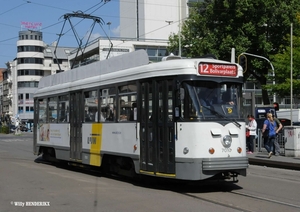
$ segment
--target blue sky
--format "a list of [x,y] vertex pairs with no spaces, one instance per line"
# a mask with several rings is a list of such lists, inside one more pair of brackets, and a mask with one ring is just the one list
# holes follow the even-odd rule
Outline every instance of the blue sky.
[[[69,13],[73,13],[78,11],[102,18],[104,22],[102,27],[98,24],[95,25],[91,39],[101,36],[109,35],[112,37],[119,37],[119,31],[120,15],[119,8],[119,0],[66,0],[6,0],[0,0],[0,53],[0,68],[6,68],[5,63],[14,59],[17,53],[17,43],[19,30],[28,30],[21,26],[21,22],[36,23],[41,23],[41,30],[43,33],[43,40],[46,44],[50,44],[58,39],[58,35],[61,31],[63,27],[64,21],[63,15]],[[80,38],[85,37],[91,30],[93,20],[89,19],[82,20],[82,19],[74,17],[70,19],[76,30]],[[65,24],[63,32],[65,34],[60,39],[59,46],[70,46],[77,47],[77,42],[71,29],[68,20]],[[111,23],[110,27],[106,24],[109,22]]]

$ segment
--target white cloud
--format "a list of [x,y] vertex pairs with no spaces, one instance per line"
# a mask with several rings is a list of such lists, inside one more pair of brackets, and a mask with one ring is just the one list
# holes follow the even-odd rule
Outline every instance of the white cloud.
[[113,36],[116,37],[118,37],[120,34],[120,26],[116,26],[118,27],[112,29],[111,31]]
[[[100,37],[102,35],[99,33],[93,33],[90,35],[90,32],[87,32],[85,35],[83,40],[86,41],[87,41],[88,37],[89,39],[89,42],[96,39]],[[89,37],[90,36],[90,39]]]

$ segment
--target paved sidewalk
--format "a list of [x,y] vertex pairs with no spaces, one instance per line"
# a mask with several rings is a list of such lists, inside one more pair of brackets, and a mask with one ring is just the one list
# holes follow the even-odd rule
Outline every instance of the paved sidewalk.
[[268,153],[265,151],[261,151],[263,152],[255,152],[252,154],[247,154],[249,160],[249,164],[266,166],[278,168],[290,169],[295,170],[300,170],[300,157],[285,157],[284,155],[276,156],[272,155],[272,157],[270,158],[268,158]]

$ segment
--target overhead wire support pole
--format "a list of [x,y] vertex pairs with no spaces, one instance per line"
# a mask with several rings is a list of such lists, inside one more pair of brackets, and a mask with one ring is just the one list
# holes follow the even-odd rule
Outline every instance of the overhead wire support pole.
[[[239,55],[247,55],[263,59],[267,61],[270,65],[272,70],[273,81],[273,85],[277,84],[275,82],[275,72],[274,67],[270,60],[265,57],[262,56],[249,53],[244,52]],[[276,102],[276,94],[274,93],[273,97],[273,101]]]

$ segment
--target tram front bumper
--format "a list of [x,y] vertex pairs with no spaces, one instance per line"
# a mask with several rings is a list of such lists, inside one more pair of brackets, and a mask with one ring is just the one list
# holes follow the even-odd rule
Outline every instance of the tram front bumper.
[[177,159],[176,164],[176,178],[180,179],[191,180],[202,180],[210,178],[215,176],[221,173],[228,172],[235,173],[239,175],[246,176],[246,170],[248,167],[248,157],[228,157],[224,158],[200,158],[194,159],[188,158],[190,159],[183,158]]

